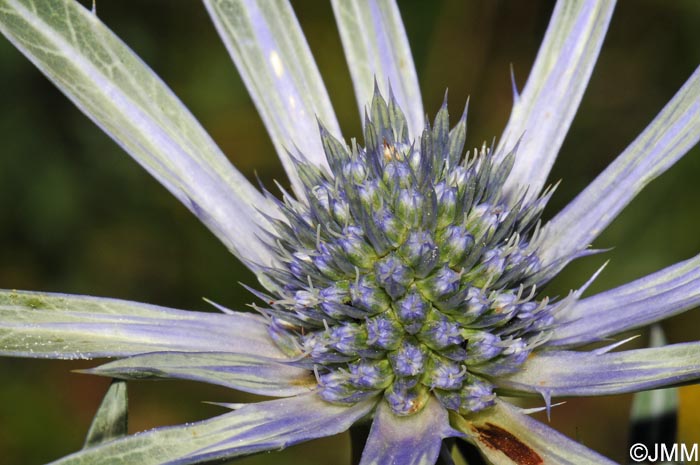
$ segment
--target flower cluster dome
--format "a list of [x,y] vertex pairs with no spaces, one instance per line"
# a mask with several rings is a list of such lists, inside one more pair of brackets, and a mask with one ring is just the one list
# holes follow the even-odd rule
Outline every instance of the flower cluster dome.
[[[559,0],[522,94],[513,80],[514,103],[508,123],[496,143],[466,152],[466,111],[452,129],[446,102],[430,124],[426,121],[418,80],[397,4],[390,0],[332,0],[332,5],[363,120],[363,141],[345,142],[326,90],[292,6],[285,0],[202,0],[262,117],[292,187],[279,198],[255,187],[235,168],[174,94],[96,15],[76,1],[0,0],[0,32],[212,231],[259,279],[257,314],[218,307],[223,313],[194,312],[105,298],[0,289],[0,355],[41,358],[115,358],[87,372],[117,379],[109,388],[81,450],[54,463],[65,465],[132,463],[145,465],[214,463],[350,430],[359,465],[452,463],[450,447],[455,443],[472,465],[611,464],[610,460],[534,419],[504,396],[539,396],[548,413],[555,397],[621,394],[700,381],[700,342],[654,345],[645,349],[612,350],[625,341],[586,351],[586,346],[700,306],[700,255],[612,289],[582,299],[584,287],[561,299],[550,298],[539,290],[573,259],[595,252],[588,247],[645,185],[667,170],[700,140],[700,66],[652,122],[593,182],[552,218],[541,224],[540,216],[553,191],[546,181],[585,90],[616,4],[606,0]],[[206,420],[127,435],[126,379],[175,378],[201,381],[274,398],[250,404],[221,404],[232,411]],[[675,409],[675,404],[647,393],[642,410]]]
[[365,122],[364,147],[353,140],[350,148],[320,127],[324,150],[330,165],[330,172],[308,165],[300,167],[306,198],[303,202],[286,195],[279,206],[285,218],[277,220],[273,243],[283,267],[265,269],[266,281],[275,295],[259,294],[270,307],[264,310],[271,318],[271,335],[287,354],[315,371],[323,399],[336,403],[353,403],[382,393],[394,413],[407,416],[421,410],[432,392],[446,408],[466,414],[493,405],[495,397],[489,377],[516,371],[534,347],[545,341],[553,307],[546,299],[536,299],[536,277],[541,264],[529,245],[548,195],[528,201],[521,197],[504,195],[503,185],[511,170],[514,152],[498,161],[486,145],[465,154],[466,112],[451,131],[446,103],[417,139],[409,137],[405,116],[392,96],[387,103],[377,88]]

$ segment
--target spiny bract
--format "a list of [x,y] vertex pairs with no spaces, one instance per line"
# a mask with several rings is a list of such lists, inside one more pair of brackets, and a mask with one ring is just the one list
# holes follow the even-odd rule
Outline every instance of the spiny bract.
[[549,193],[531,202],[505,195],[502,186],[511,169],[514,152],[497,164],[490,148],[464,153],[467,111],[451,131],[446,103],[416,141],[409,137],[405,117],[392,96],[388,103],[376,90],[365,125],[363,148],[353,140],[350,148],[330,135],[322,126],[320,131],[331,172],[307,165],[300,167],[307,201],[297,201],[287,194],[279,205],[285,220],[277,220],[274,241],[283,269],[265,269],[274,297],[258,293],[271,306],[263,311],[272,316],[271,335],[284,351],[315,370],[323,399],[335,403],[353,403],[381,392],[395,413],[406,416],[422,409],[431,391],[446,408],[464,413],[480,410],[493,404],[495,396],[488,376],[513,372],[524,362],[531,350],[545,340],[553,309],[546,299],[536,299],[535,276],[541,265],[529,242]]

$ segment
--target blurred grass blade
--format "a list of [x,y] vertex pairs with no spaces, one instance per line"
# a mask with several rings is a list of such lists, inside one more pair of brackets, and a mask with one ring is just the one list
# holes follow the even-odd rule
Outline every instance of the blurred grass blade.
[[127,385],[126,381],[114,379],[110,385],[94,417],[86,438],[84,449],[98,445],[113,439],[116,439],[127,435],[128,429],[128,404]]
[[[671,446],[676,442],[678,422],[678,407],[679,403],[678,388],[670,388],[639,392],[634,395],[631,411],[629,445],[641,443],[651,448],[654,444],[664,444]],[[665,346],[667,342],[660,326],[655,325],[651,327],[650,342],[650,347],[660,347]]]

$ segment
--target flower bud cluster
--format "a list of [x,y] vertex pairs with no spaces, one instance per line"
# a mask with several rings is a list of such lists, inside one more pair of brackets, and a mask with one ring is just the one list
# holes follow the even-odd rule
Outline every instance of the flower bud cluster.
[[331,172],[305,165],[299,167],[308,197],[302,202],[287,196],[278,203],[286,218],[277,221],[274,242],[282,266],[264,270],[269,295],[257,293],[269,303],[270,333],[281,348],[316,372],[321,397],[332,403],[350,403],[381,394],[398,416],[416,413],[433,394],[446,408],[464,413],[477,411],[493,404],[495,396],[489,377],[518,370],[552,321],[550,304],[538,298],[528,278],[541,269],[538,258],[528,244],[545,202],[539,199],[527,204],[504,195],[502,187],[512,165],[513,153],[498,164],[487,146],[465,155],[466,113],[450,131],[446,103],[416,141],[409,139],[405,117],[392,97],[387,103],[377,91],[365,120],[365,146],[343,144],[321,128],[321,136]]

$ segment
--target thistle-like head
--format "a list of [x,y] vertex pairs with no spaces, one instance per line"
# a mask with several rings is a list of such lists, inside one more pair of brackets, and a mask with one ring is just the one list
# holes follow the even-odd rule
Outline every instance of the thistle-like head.
[[279,203],[285,218],[276,222],[275,246],[283,267],[266,271],[272,293],[267,311],[272,317],[271,334],[289,354],[315,370],[323,399],[335,403],[353,403],[382,392],[396,415],[408,415],[419,411],[432,394],[447,408],[464,413],[480,410],[492,404],[495,398],[489,376],[515,371],[535,346],[543,341],[543,332],[551,322],[551,306],[537,297],[531,278],[540,268],[539,260],[529,243],[545,202],[537,200],[527,203],[504,192],[503,184],[511,169],[514,153],[497,162],[487,146],[465,154],[466,112],[451,131],[446,103],[418,138],[409,137],[405,116],[392,97],[387,102],[377,90],[365,120],[364,147],[353,140],[350,147],[330,135],[322,126],[320,132],[331,172],[308,166],[299,167],[306,190],[305,202],[286,197]]

